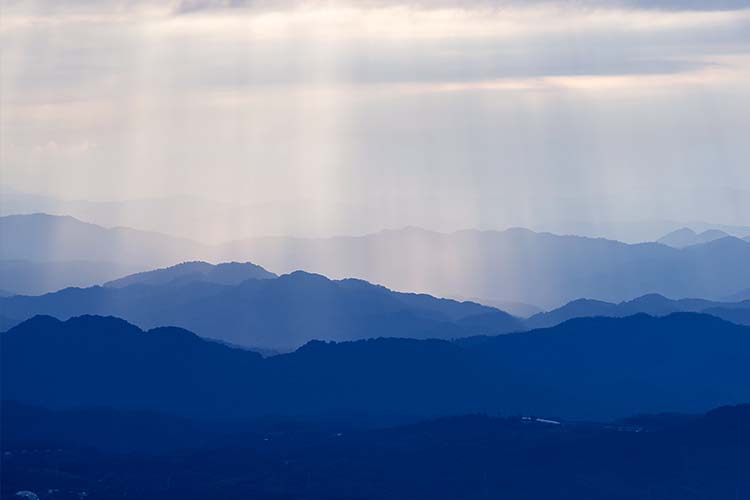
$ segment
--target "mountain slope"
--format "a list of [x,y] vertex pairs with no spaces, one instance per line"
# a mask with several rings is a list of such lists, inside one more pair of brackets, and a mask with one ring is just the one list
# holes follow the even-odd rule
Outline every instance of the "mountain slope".
[[72,217],[40,214],[0,216],[0,239],[3,243],[0,247],[0,260],[19,260],[49,262],[66,261],[115,262],[120,264],[139,265],[141,268],[199,258],[209,253],[209,247],[190,240],[154,233],[125,228],[107,228],[83,222]]
[[632,300],[618,303],[613,303],[583,299],[576,300],[552,311],[537,314],[524,321],[528,328],[540,328],[553,326],[574,318],[599,316],[608,317],[624,317],[642,313],[654,316],[664,316],[677,312],[695,312],[709,314],[739,324],[750,325],[750,300],[738,302],[717,302],[700,299],[687,299],[673,300],[657,294],[648,294]]
[[50,292],[73,286],[91,286],[141,269],[140,265],[110,262],[78,261],[66,261],[44,262],[24,260],[0,260],[0,283],[9,289],[5,295],[23,294],[28,295],[36,295]]
[[261,238],[224,245],[220,250],[224,258],[250,260],[270,269],[286,272],[296,269],[305,269],[336,278],[355,277],[384,284],[394,289],[423,291],[437,296],[492,297],[499,300],[520,302],[550,308],[581,297],[614,302],[650,293],[657,293],[674,297],[700,297],[718,299],[746,287],[750,280],[750,243],[736,238],[726,238],[682,249],[677,249],[656,243],[628,244],[609,240],[547,234],[521,229],[502,231],[462,231],[446,234],[408,228],[363,236],[320,239]]
[[[189,329],[203,336],[252,347],[287,350],[295,348],[312,339],[345,340],[382,336],[421,338],[449,338],[480,334],[492,334],[523,330],[524,326],[520,320],[501,311],[471,302],[460,302],[423,295],[400,293],[359,280],[332,281],[322,276],[301,272],[297,272],[275,279],[251,279],[234,286],[198,281],[174,280],[164,285],[136,284],[119,288],[110,287],[72,288],[37,297],[17,297],[0,298],[0,309],[9,317],[21,320],[41,313],[63,319],[85,314],[113,315],[124,318],[144,328],[172,325]],[[479,322],[458,323],[464,318],[493,313]]]
[[[746,287],[750,280],[750,242],[728,237],[679,249],[656,243],[628,244],[609,240],[538,233],[523,229],[500,231],[462,231],[446,234],[414,228],[376,233],[358,237],[339,237],[320,239],[290,238],[259,238],[212,246],[158,234],[119,228],[109,229],[65,217],[37,215],[0,217],[0,260],[113,262],[120,266],[130,266],[120,275],[139,270],[196,260],[253,262],[270,270],[286,272],[302,269],[341,279],[353,277],[383,284],[393,289],[417,291],[445,297],[489,297],[493,303],[514,302],[552,308],[581,297],[614,302],[649,293],[658,293],[672,297],[700,297],[718,300]],[[72,277],[66,286],[84,284]],[[99,282],[112,279],[111,274]]]
[[731,235],[723,231],[716,229],[711,229],[698,233],[689,228],[682,228],[669,233],[656,241],[656,242],[676,248],[684,248],[690,246],[709,242],[726,237],[730,237]]
[[103,286],[119,288],[136,284],[151,285],[157,285],[187,283],[193,281],[200,281],[223,285],[237,285],[249,279],[271,279],[277,276],[254,264],[248,262],[244,263],[233,262],[229,263],[222,263],[215,265],[205,262],[196,261],[182,263],[174,266],[138,273],[107,282]]
[[338,343],[311,342],[293,353],[263,359],[257,354],[206,341],[180,329],[165,328],[144,332],[116,318],[82,317],[61,322],[48,317],[36,317],[0,335],[3,398],[58,408],[91,406],[158,411],[177,415],[222,418],[275,414],[322,414],[356,412],[383,414],[430,415],[480,411],[548,415],[573,418],[608,418],[640,412],[698,412],[720,405],[750,400],[750,330],[709,316],[681,313],[662,318],[640,315],[627,318],[573,320],[551,329],[453,342],[435,340],[383,339]]
[[657,293],[672,297],[701,297],[717,300],[745,288],[750,281],[750,243],[732,236],[679,249],[656,243],[628,244],[609,240],[538,233],[523,229],[500,231],[462,231],[446,234],[413,228],[375,233],[359,237],[339,237],[320,239],[288,238],[260,238],[234,242],[214,247],[164,235],[120,228],[110,229],[84,223],[73,218],[37,214],[0,218],[0,260],[114,262],[121,266],[130,266],[126,272],[194,260],[253,262],[270,270],[286,272],[302,269],[341,279],[353,277],[383,284],[393,289],[417,291],[445,297],[491,297],[492,303],[517,302],[551,308],[581,297],[614,302],[649,293]]

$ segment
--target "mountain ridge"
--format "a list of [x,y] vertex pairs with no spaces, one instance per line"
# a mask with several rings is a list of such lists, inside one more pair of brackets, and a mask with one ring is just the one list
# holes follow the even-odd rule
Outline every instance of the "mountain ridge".
[[[127,410],[149,410],[193,417],[224,415],[228,418],[269,414],[321,414],[333,412],[374,412],[430,416],[478,411],[554,415],[567,418],[608,418],[640,412],[678,411],[691,413],[750,399],[750,329],[702,314],[679,313],[658,319],[643,314],[624,318],[579,318],[551,328],[497,336],[453,341],[385,338],[340,342],[312,341],[293,352],[269,357],[208,341],[177,328],[145,332],[119,319],[89,316],[63,322],[46,317],[27,321],[0,335],[2,363],[2,391],[5,398],[55,408],[98,405]],[[631,369],[637,359],[638,371]]]
[[[277,278],[249,279],[233,285],[200,281],[174,281],[163,284],[134,283],[123,287],[70,288],[37,297],[17,296],[0,299],[0,307],[6,315],[19,321],[38,314],[48,314],[64,319],[84,314],[112,315],[122,317],[144,328],[173,325],[187,328],[202,336],[252,348],[279,350],[292,349],[313,338],[340,340],[368,337],[378,334],[420,338],[450,338],[481,333],[501,333],[525,329],[519,319],[496,309],[472,302],[461,302],[419,294],[398,292],[360,280],[333,281],[321,275],[298,271]],[[477,323],[459,322],[465,317],[494,313]]]
[[664,316],[679,312],[689,312],[702,313],[721,318],[734,323],[745,325],[750,325],[750,300],[733,302],[723,302],[700,299],[670,299],[659,294],[647,294],[630,300],[614,303],[589,299],[579,299],[570,302],[559,308],[534,315],[525,321],[526,326],[531,329],[548,327],[556,325],[568,320],[584,317],[623,317],[643,313],[655,316]]
[[[13,245],[4,245],[0,259],[23,258],[30,260],[71,259],[116,261],[145,269],[194,260],[251,262],[281,274],[303,269],[337,279],[356,278],[384,284],[392,289],[417,291],[437,296],[492,297],[495,304],[499,301],[529,304],[549,309],[581,297],[615,302],[652,292],[675,297],[700,297],[717,300],[745,288],[750,280],[750,242],[732,236],[680,249],[656,243],[628,244],[607,239],[537,233],[527,229],[500,231],[467,230],[450,233],[439,233],[421,229],[393,230],[359,236],[316,239],[272,237],[243,240],[212,246],[135,231],[113,230],[50,216],[15,216],[0,219],[0,235]],[[44,224],[23,224],[19,221],[39,219],[62,226],[53,231]],[[92,227],[99,236],[91,236]]]
[[174,284],[178,282],[201,281],[206,281],[217,284],[236,285],[248,279],[272,279],[278,276],[251,262],[229,262],[214,264],[203,261],[190,261],[163,268],[141,272],[106,282],[102,286],[119,288],[135,284]]

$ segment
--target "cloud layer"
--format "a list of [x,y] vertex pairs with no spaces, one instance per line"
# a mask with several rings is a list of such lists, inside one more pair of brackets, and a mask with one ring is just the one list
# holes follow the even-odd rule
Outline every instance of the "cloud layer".
[[[526,1],[346,2],[186,1],[155,5],[150,2],[5,2],[2,28],[3,70],[0,75],[3,182],[22,189],[80,198],[128,198],[191,193],[234,201],[316,200],[320,203],[363,201],[377,213],[409,200],[415,205],[442,203],[433,221],[437,227],[450,211],[453,226],[520,224],[542,217],[582,217],[593,214],[624,218],[701,215],[689,203],[691,192],[750,188],[746,165],[750,152],[745,133],[750,127],[750,7],[743,1]],[[750,224],[729,200],[717,198],[713,217]],[[684,192],[670,205],[669,190]]]

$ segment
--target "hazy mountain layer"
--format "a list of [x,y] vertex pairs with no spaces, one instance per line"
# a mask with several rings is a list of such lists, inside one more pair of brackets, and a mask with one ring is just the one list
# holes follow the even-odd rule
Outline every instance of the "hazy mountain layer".
[[[213,201],[194,196],[183,196],[109,201],[71,200],[20,192],[0,185],[0,215],[39,213],[71,216],[106,227],[131,227],[216,244],[231,239],[241,239],[273,235],[313,236],[326,237],[334,235],[370,233],[381,229],[413,225],[446,232],[477,225],[471,211],[461,213],[444,208],[436,212],[433,205],[444,204],[445,198],[431,195],[429,201],[408,196],[391,198],[385,211],[382,198],[376,202],[361,200],[342,202],[301,199],[260,203],[237,203]],[[650,218],[638,220],[608,219],[601,213],[592,214],[591,207],[612,202],[605,197],[593,204],[580,205],[580,196],[557,193],[563,197],[553,204],[555,216],[561,215],[560,202],[569,208],[576,205],[575,216],[568,211],[562,219],[555,217],[545,221],[540,212],[534,212],[533,217],[510,217],[507,211],[487,211],[484,215],[482,229],[499,229],[511,226],[524,226],[538,231],[606,238],[633,243],[653,241],[670,232],[689,227],[699,232],[718,230],[737,237],[750,237],[750,226],[715,224],[693,220],[694,216],[682,221]],[[737,189],[704,194],[708,198],[734,199],[735,213],[742,213],[741,206],[747,206],[745,193]],[[696,205],[695,193],[683,193],[691,205]],[[309,213],[315,213],[318,217],[310,218]],[[700,216],[707,217],[704,209]]]
[[560,308],[535,315],[525,321],[527,328],[537,328],[553,326],[573,318],[598,316],[607,317],[624,317],[640,313],[644,313],[654,316],[664,316],[677,312],[696,312],[708,314],[739,324],[750,325],[750,300],[735,302],[717,302],[700,299],[688,299],[672,300],[660,295],[651,294],[618,304],[588,299],[581,299],[573,301]]
[[689,228],[682,228],[672,232],[657,240],[657,242],[676,248],[682,248],[698,244],[706,243],[730,236],[731,235],[723,231],[715,229],[708,230],[698,233]]
[[730,237],[678,249],[656,243],[629,244],[608,240],[538,233],[522,229],[502,231],[463,231],[447,234],[412,229],[382,232],[359,237],[342,237],[321,239],[263,238],[235,242],[213,247],[158,234],[122,229],[108,229],[64,217],[33,215],[0,218],[0,235],[4,242],[0,258],[39,261],[81,260],[115,262],[119,265],[137,266],[142,270],[189,260],[251,261],[273,272],[288,272],[301,269],[337,278],[353,277],[383,284],[393,289],[428,293],[436,296],[489,297],[492,303],[515,302],[551,308],[582,297],[617,302],[652,292],[678,298],[697,297],[718,300],[747,288],[750,278],[750,242]]
[[699,297],[717,300],[745,288],[750,281],[750,242],[730,237],[678,250],[655,242],[631,245],[609,240],[547,234],[518,229],[500,232],[467,231],[445,234],[415,229],[406,229],[356,237],[308,239],[268,238],[232,243],[222,248],[225,255],[252,261],[276,271],[304,269],[337,278],[350,276],[384,284],[395,289],[422,291],[441,296],[490,297],[501,300],[553,307],[581,297],[617,302],[650,293],[658,293],[672,297]]
[[237,285],[249,279],[272,279],[278,276],[254,264],[233,262],[214,265],[206,262],[194,261],[196,262],[188,262],[165,268],[142,272],[107,282],[103,286],[120,288],[136,284],[149,285],[157,285],[189,283],[197,281],[225,285]]
[[141,266],[109,262],[79,261],[62,261],[44,262],[24,260],[0,260],[0,282],[4,288],[1,296],[5,296],[17,294],[36,295],[50,292],[73,286],[80,287],[96,285],[120,276],[140,270]]
[[[399,293],[359,280],[332,281],[322,276],[299,272],[273,279],[249,279],[235,286],[203,281],[186,281],[189,274],[165,284],[138,284],[139,280],[152,283],[165,276],[162,271],[152,274],[136,275],[125,280],[136,284],[123,287],[94,287],[83,289],[72,288],[37,297],[18,296],[0,299],[0,309],[7,317],[23,320],[38,314],[46,314],[62,319],[85,314],[113,315],[124,318],[144,328],[163,326],[180,326],[207,337],[247,346],[269,349],[293,349],[312,339],[347,340],[382,336],[416,338],[452,338],[480,334],[494,334],[523,330],[524,326],[519,319],[496,309],[469,302],[460,302],[423,295]],[[221,265],[205,275],[226,281]],[[266,278],[269,274],[255,267],[241,268]],[[166,275],[174,275],[178,272],[173,268]]]
[[108,262],[145,268],[196,259],[209,253],[209,247],[193,241],[157,233],[142,231],[126,228],[107,228],[84,222],[69,216],[54,216],[43,214],[0,216],[0,239],[4,242],[0,247],[0,260],[22,260],[48,262],[71,261]]

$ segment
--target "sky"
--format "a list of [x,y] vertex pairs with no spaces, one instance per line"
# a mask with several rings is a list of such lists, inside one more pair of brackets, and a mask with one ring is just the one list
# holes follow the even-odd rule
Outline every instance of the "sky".
[[632,0],[614,1],[390,0],[340,1],[188,0],[169,2],[95,0],[2,0],[0,91],[0,184],[16,190],[70,199],[104,201],[193,196],[224,203],[274,207],[276,218],[328,220],[355,206],[347,224],[330,232],[357,232],[357,228],[416,224],[434,229],[499,228],[515,225],[561,227],[564,221],[707,220],[720,224],[750,224],[750,0]]

